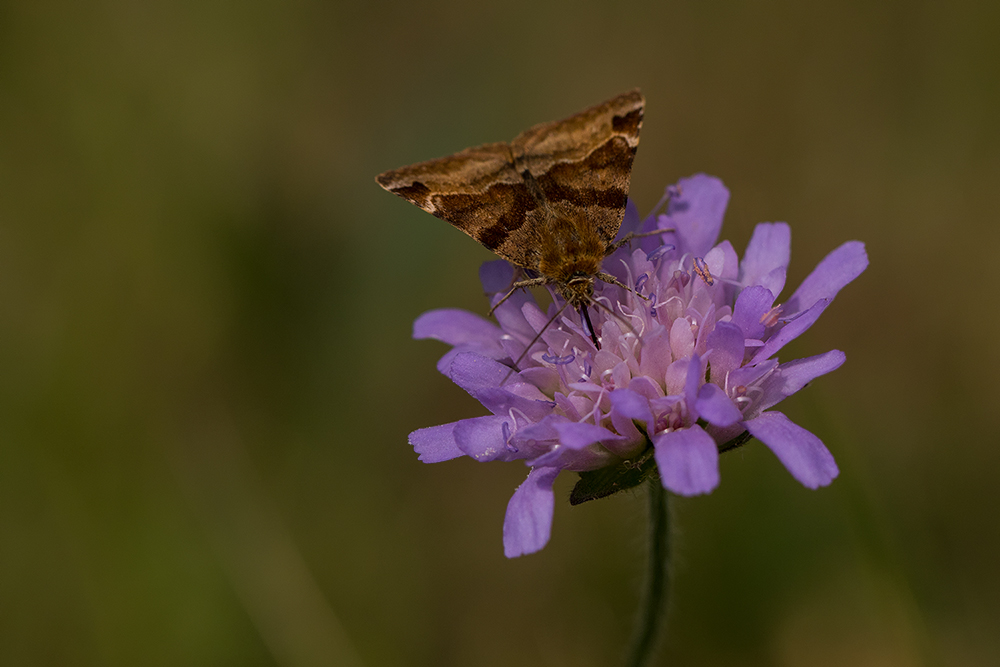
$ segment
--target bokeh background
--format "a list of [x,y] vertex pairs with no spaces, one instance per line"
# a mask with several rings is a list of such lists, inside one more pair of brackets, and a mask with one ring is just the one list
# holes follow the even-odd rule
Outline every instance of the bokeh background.
[[661,665],[762,666],[1000,665],[1000,567],[997,298],[1000,287],[1000,5],[993,2],[505,2],[187,1],[14,1],[0,5],[0,665],[289,665],[379,666],[614,665],[627,640],[643,571],[644,496],[632,494],[569,508],[570,474],[560,481],[552,542],[539,555],[504,560],[500,533],[506,502],[527,471],[520,464],[420,463],[405,440],[412,429],[484,413],[482,408],[433,369],[445,345],[409,339],[412,319],[429,308],[455,306],[486,313],[476,267],[492,256],[469,238],[375,186],[375,173],[484,142],[509,139],[531,124],[559,118],[638,85],[647,97],[646,117],[631,196],[647,212],[668,184],[698,171],[720,176],[733,193],[723,233],[741,252],[756,222],[786,220],[793,226],[791,288],[831,249],[850,238],[866,241],[872,265],[782,357],[788,359],[840,348],[849,362],[784,404],[782,410],[825,440],[843,471],[830,488],[802,489],[759,442],[723,458],[721,487],[710,496],[677,500],[676,584]]

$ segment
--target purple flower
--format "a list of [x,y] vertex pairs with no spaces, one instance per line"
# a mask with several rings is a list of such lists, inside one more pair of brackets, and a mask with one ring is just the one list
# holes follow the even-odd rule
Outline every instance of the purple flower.
[[[666,489],[681,495],[707,494],[719,484],[718,454],[755,437],[766,445],[797,480],[811,489],[829,484],[839,473],[833,458],[820,439],[771,408],[816,378],[841,366],[846,356],[837,350],[780,364],[776,356],[783,346],[809,328],[838,292],[866,268],[868,261],[862,242],[847,242],[828,255],[783,304],[775,303],[783,288],[790,255],[790,230],[786,223],[759,223],[741,261],[728,241],[717,242],[729,194],[719,179],[698,174],[667,189],[671,196],[666,213],[646,220],[641,229],[671,230],[621,248],[605,260],[604,269],[647,299],[613,285],[598,281],[590,313],[602,345],[597,350],[577,314],[566,310],[543,332],[559,303],[543,312],[528,292],[517,292],[495,311],[498,325],[465,311],[444,309],[424,313],[414,324],[414,338],[437,338],[453,346],[437,368],[482,403],[490,414],[414,431],[409,439],[423,462],[438,462],[466,455],[480,461],[523,461],[532,468],[509,502],[503,532],[505,555],[513,557],[540,550],[549,540],[554,506],[553,481],[562,470],[578,472],[596,491],[581,490],[580,500],[599,497],[638,483],[635,471],[651,474],[655,466]],[[485,263],[480,277],[495,304],[512,282],[513,270],[505,261]],[[635,206],[630,201],[620,234],[641,228]]]

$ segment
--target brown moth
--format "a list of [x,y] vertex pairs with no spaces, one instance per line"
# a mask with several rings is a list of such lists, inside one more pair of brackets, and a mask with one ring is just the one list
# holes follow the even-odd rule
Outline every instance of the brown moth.
[[630,289],[600,269],[603,259],[632,237],[614,242],[624,217],[634,156],[637,149],[644,108],[644,97],[635,89],[559,121],[535,125],[511,141],[485,144],[444,157],[388,171],[376,177],[378,184],[432,214],[447,221],[507,261],[530,272],[534,277],[517,282],[495,308],[519,288],[552,284],[562,298],[586,320],[595,345],[600,347],[586,308],[593,303],[595,278]]

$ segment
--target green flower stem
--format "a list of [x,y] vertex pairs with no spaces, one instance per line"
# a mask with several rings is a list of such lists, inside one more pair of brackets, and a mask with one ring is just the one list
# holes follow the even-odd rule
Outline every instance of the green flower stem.
[[666,610],[670,587],[669,573],[670,547],[670,536],[668,496],[658,475],[653,475],[648,478],[649,508],[649,550],[645,585],[632,643],[625,663],[626,667],[642,667],[649,663],[654,654],[658,639],[665,625]]

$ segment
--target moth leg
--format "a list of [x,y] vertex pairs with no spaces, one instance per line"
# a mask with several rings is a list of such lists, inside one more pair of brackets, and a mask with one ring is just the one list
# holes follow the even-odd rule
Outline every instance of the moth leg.
[[667,228],[669,229],[659,229],[652,231],[640,233],[630,232],[618,241],[613,243],[606,248],[605,255],[609,255],[611,254],[624,245],[637,238],[647,237],[667,233],[673,232],[676,230]]
[[615,285],[624,289],[649,302],[649,297],[643,295],[626,285],[610,274],[604,272],[595,273],[595,277],[607,283]]
[[511,288],[498,303],[492,306],[488,313],[488,316],[492,316],[495,310],[509,298],[513,295],[514,292],[521,288],[544,285],[549,281],[544,276],[531,279],[514,282]]

